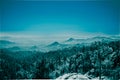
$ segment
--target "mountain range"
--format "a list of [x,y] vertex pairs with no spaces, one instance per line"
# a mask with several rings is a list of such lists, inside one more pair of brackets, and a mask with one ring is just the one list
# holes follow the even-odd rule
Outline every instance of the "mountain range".
[[10,50],[14,51],[18,50],[16,51],[20,50],[33,51],[40,51],[44,52],[48,51],[52,51],[60,49],[69,48],[75,46],[79,46],[88,45],[93,42],[98,41],[104,41],[108,42],[106,41],[120,40],[120,36],[113,36],[105,37],[101,36],[97,36],[95,37],[83,39],[80,39],[70,38],[66,40],[60,42],[56,41],[46,44],[48,45],[44,45],[40,46],[39,44],[35,45],[28,46],[28,45],[23,44],[19,44],[15,42],[8,40],[0,40],[0,45],[1,47],[0,48],[6,48]]

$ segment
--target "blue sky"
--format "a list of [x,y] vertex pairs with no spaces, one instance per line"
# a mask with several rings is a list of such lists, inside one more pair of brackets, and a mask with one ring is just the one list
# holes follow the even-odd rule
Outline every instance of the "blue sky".
[[92,33],[97,33],[112,34],[119,34],[119,6],[117,3],[119,2],[111,1],[19,1],[21,0],[15,1],[3,1],[1,7],[0,5],[1,9],[1,32],[8,33],[15,33],[17,32],[22,33],[26,32],[32,34],[55,34],[65,32],[72,32],[79,33],[83,32]]

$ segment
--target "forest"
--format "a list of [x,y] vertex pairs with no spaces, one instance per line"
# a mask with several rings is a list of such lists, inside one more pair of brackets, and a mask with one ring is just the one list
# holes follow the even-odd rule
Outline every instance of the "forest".
[[[97,41],[93,42],[89,45],[78,46],[74,46],[69,48],[67,48],[60,50],[51,51],[47,52],[33,51],[19,51],[13,52],[9,50],[4,48],[0,49],[0,80],[15,79],[55,79],[60,76],[69,73],[79,73],[88,75],[88,78],[91,79],[97,77],[99,77],[99,80],[102,80],[102,76],[104,76],[108,78],[110,80],[116,80],[120,79],[120,40],[115,40],[113,41]],[[28,56],[24,56],[27,55],[29,55]],[[30,55],[27,54],[32,54]]]

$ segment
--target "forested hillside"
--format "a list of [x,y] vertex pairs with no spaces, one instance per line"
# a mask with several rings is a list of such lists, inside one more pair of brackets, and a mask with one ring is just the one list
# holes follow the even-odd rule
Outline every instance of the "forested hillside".
[[[89,79],[91,79],[97,77],[100,79],[104,76],[111,80],[116,80],[120,79],[120,40],[115,40],[113,41],[99,41],[93,42],[89,45],[75,46],[68,48],[67,48],[60,50],[45,52],[44,53],[39,51],[19,51],[13,52],[9,50],[2,48],[4,49],[0,49],[0,80],[11,79],[29,79],[33,78],[48,79],[55,79],[58,77],[68,73],[79,73],[85,75],[87,75]],[[23,56],[26,55],[28,56]],[[30,54],[32,55],[29,55]]]

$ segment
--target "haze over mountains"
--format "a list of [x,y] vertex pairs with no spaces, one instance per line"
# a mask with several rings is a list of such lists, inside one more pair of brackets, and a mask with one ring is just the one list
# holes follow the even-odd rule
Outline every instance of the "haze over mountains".
[[[21,38],[21,39],[18,37],[19,38],[7,36],[1,36],[0,39],[0,46],[1,46],[0,48],[6,48],[13,51],[17,51],[21,50],[30,51],[28,50],[33,51],[42,51],[40,52],[52,51],[61,49],[68,48],[75,46],[79,46],[88,45],[93,42],[98,41],[107,41],[120,40],[120,36],[119,35],[117,36],[93,36],[95,37],[81,39],[77,38],[78,39],[74,38],[70,38],[66,40],[58,41],[54,41],[56,40],[49,41],[49,39],[45,40],[46,39],[42,40],[41,38],[35,37],[37,38],[33,37],[34,38],[31,37],[27,38]],[[32,39],[31,39],[29,38],[33,38]]]

